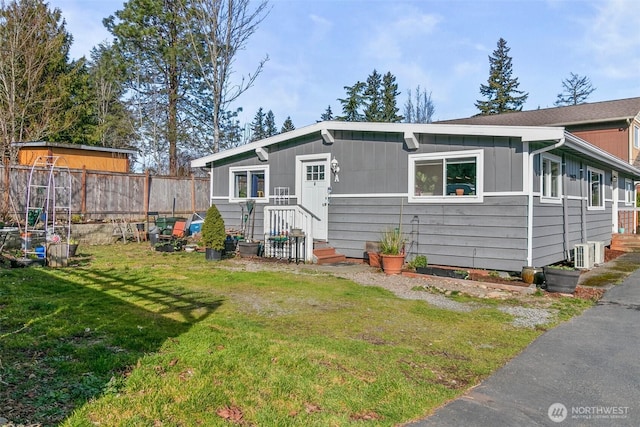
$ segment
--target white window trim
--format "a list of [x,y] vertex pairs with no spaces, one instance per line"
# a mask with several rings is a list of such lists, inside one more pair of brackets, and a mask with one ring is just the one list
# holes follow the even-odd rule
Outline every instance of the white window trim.
[[[269,203],[269,165],[260,165],[258,166],[247,166],[229,167],[229,174],[228,199],[230,203],[242,203],[252,199],[258,203]],[[234,196],[235,192],[235,183],[234,174],[238,172],[254,172],[256,171],[263,171],[265,176],[264,190],[265,189],[263,197],[253,197],[239,198]]]
[[[625,182],[624,191],[625,197],[624,202],[626,206],[634,206],[636,197],[635,196],[635,188],[632,180],[627,178],[625,178]],[[630,186],[630,190],[628,189]]]
[[[414,154],[408,155],[408,187],[407,194],[409,203],[482,203],[484,196],[483,188],[484,176],[484,150],[480,149],[476,150],[468,150],[447,152]],[[475,157],[476,161],[476,195],[450,196],[446,195],[438,196],[416,196],[414,190],[415,186],[414,182],[415,176],[415,165],[417,161],[430,160],[440,160],[462,158],[467,157]]]
[[[554,203],[558,204],[562,203],[563,193],[563,184],[562,159],[558,156],[553,155],[546,153],[540,155],[540,203]],[[548,160],[555,163],[558,163],[560,173],[558,177],[557,191],[558,195],[557,197],[547,196],[543,194],[544,185],[544,180],[549,179],[549,187],[551,184],[551,176],[545,176],[543,171],[544,171],[543,165],[545,160]]]
[[[587,167],[587,176],[588,190],[587,199],[588,205],[587,210],[605,210],[606,205],[605,194],[605,187],[604,180],[605,176],[604,171],[596,168]],[[596,173],[601,175],[600,187],[600,191],[602,206],[593,206],[591,198],[591,173]]]
[[634,148],[639,149],[640,149],[640,126],[639,126],[635,124],[633,126],[633,136],[632,134]]

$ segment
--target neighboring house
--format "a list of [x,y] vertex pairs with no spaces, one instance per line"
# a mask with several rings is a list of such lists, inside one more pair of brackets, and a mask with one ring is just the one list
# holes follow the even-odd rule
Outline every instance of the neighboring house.
[[22,143],[14,143],[13,146],[18,147],[18,164],[28,166],[32,166],[35,160],[41,156],[58,156],[64,159],[68,167],[72,169],[82,169],[112,172],[119,172],[126,173],[130,172],[130,157],[136,154],[136,151],[128,149],[121,149],[93,146],[73,144],[44,142],[26,142]]
[[563,127],[574,135],[591,143],[637,167],[640,166],[640,97],[559,107],[491,115],[480,115],[466,118],[437,122],[451,124],[529,126],[558,126]]
[[640,179],[640,170],[558,127],[478,126],[442,124],[403,124],[348,122],[321,122],[316,124],[194,160],[191,166],[209,169],[211,179],[210,196],[221,212],[227,227],[241,227],[247,200],[255,200],[255,237],[261,239],[292,227],[303,228],[309,239],[325,241],[348,257],[362,258],[367,242],[379,240],[381,231],[399,226],[408,239],[406,246],[409,260],[417,254],[427,255],[429,263],[463,267],[518,271],[524,266],[542,266],[569,259],[576,243],[599,241],[609,244],[617,224],[617,209],[636,197],[625,183]]

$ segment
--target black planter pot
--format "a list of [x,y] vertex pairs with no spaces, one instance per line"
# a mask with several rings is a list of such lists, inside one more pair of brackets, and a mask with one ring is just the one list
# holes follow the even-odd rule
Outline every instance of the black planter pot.
[[226,240],[224,244],[225,245],[224,252],[228,254],[232,254],[235,252],[236,248],[236,241],[232,239],[233,240]]
[[222,259],[222,251],[213,249],[211,248],[206,248],[205,251],[205,259],[211,261],[218,261]]
[[433,275],[433,276],[453,278],[462,279],[466,279],[468,275],[467,271],[449,269],[434,267],[416,267],[416,272],[420,274]]
[[69,257],[75,257],[77,252],[78,244],[69,244]]
[[544,267],[544,273],[546,290],[550,292],[568,293],[572,293],[575,291],[581,271],[579,270],[568,270]]

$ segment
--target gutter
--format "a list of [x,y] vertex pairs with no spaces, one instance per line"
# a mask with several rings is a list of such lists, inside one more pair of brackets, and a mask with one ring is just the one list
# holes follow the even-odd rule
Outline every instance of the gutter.
[[[529,153],[529,178],[528,201],[527,233],[527,266],[533,266],[533,204],[534,200],[533,191],[533,171],[534,169],[533,164],[535,156],[559,148],[565,144],[566,138],[563,136],[553,145],[541,148]],[[564,177],[564,169],[562,173]],[[564,224],[566,229],[566,224]],[[566,247],[567,242],[565,242]],[[566,204],[566,197],[565,202]]]

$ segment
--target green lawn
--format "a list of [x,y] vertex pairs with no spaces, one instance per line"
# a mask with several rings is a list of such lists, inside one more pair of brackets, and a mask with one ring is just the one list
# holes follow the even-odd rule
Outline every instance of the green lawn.
[[[267,426],[394,425],[423,417],[486,377],[523,349],[543,331],[512,327],[510,317],[491,304],[467,313],[438,309],[422,301],[401,300],[382,288],[367,287],[327,275],[248,272],[231,268],[234,261],[206,262],[200,253],[158,253],[141,244],[83,247],[75,266],[62,269],[0,269],[0,414],[14,423],[77,426],[181,426],[238,424]],[[563,317],[571,316],[589,305],[586,301],[558,298]]]

